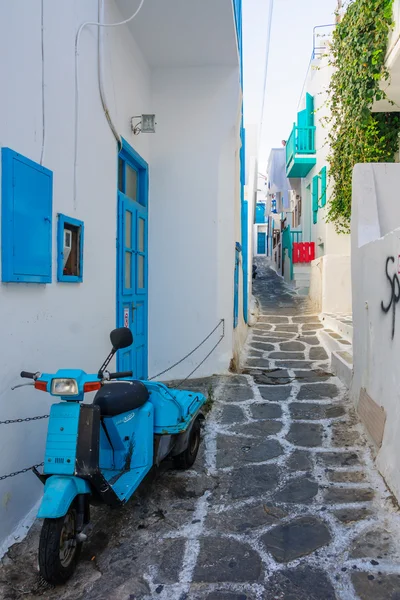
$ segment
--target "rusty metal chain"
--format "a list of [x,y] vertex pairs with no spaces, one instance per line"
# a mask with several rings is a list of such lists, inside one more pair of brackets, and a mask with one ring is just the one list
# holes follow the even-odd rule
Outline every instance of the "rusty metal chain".
[[19,423],[33,421],[49,418],[49,415],[43,415],[41,416],[32,417],[28,418],[10,419],[11,420],[0,421],[0,425],[6,425],[15,423]]
[[0,481],[13,477],[17,475],[25,473],[31,470],[35,469],[44,465],[43,461],[42,463],[36,464],[34,465],[18,471],[10,473],[6,475],[0,476]]
[[[181,359],[163,371],[149,378],[149,382],[157,378],[171,370],[175,367],[180,364],[197,351],[212,335],[220,326],[222,324],[223,331],[221,337],[219,341],[212,350],[200,364],[196,368],[188,377],[196,371],[205,361],[219,344],[222,340],[225,335],[225,319],[220,319],[220,320],[213,330],[207,335],[208,336],[190,352]],[[184,381],[186,381],[186,377]]]

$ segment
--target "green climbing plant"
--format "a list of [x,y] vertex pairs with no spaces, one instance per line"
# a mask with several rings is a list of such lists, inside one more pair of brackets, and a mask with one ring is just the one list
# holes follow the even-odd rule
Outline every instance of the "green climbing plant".
[[328,90],[330,113],[328,120],[330,153],[328,158],[330,177],[333,182],[327,220],[335,223],[336,230],[341,233],[348,232],[350,227],[352,187],[352,170],[356,163],[393,162],[399,148],[400,112],[372,113],[371,109],[374,102],[386,98],[386,94],[381,88],[381,82],[389,79],[389,74],[385,65],[385,61],[390,31],[393,25],[393,0],[353,0],[349,4],[342,20],[336,27],[333,34],[330,60],[334,69]]

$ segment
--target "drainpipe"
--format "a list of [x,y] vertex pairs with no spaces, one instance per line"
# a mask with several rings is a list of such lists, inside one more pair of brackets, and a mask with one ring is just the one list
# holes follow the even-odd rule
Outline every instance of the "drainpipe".
[[241,196],[241,226],[242,248],[242,261],[243,283],[243,315],[244,321],[247,325],[248,319],[248,203],[244,198],[245,174],[245,130],[243,126],[243,116],[242,118],[241,131],[240,170]]

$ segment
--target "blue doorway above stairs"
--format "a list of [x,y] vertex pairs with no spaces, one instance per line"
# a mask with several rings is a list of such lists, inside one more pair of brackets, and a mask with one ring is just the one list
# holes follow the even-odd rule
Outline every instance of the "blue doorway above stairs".
[[132,346],[119,352],[117,356],[117,367],[119,371],[125,371],[132,370],[135,378],[140,379],[146,379],[148,375],[148,165],[130,145],[123,139],[123,145],[118,157],[118,220],[117,243],[117,327],[130,327],[135,341]]
[[258,232],[257,243],[257,254],[265,254],[266,252],[266,233],[262,232]]

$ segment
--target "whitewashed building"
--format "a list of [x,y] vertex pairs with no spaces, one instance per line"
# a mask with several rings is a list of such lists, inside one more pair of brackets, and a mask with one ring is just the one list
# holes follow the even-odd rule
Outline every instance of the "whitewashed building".
[[[329,108],[327,92],[332,72],[327,55],[332,27],[314,28],[314,49],[301,94],[299,109],[286,142],[286,147],[272,150],[269,163],[270,176],[283,228],[288,228],[281,236],[282,246],[277,270],[301,293],[308,293],[317,313],[351,314],[350,236],[336,233],[334,224],[327,221],[331,187],[327,157],[329,153],[328,135],[329,131],[326,119],[329,115]],[[279,175],[276,166],[282,152],[287,155]]]
[[[314,126],[314,153],[306,158],[313,163],[307,174],[299,181],[294,182],[294,189],[301,195],[302,242],[313,242],[315,258],[310,264],[310,297],[316,310],[323,313],[344,314],[351,314],[350,234],[337,234],[334,223],[326,222],[332,186],[327,158],[329,151],[328,133],[330,128],[325,119],[329,116],[329,108],[327,91],[333,69],[329,65],[329,60],[324,51],[315,52],[308,74],[301,106],[303,110],[314,113],[308,117],[312,123],[308,131],[311,137]],[[329,44],[329,35],[326,40]]]
[[[353,377],[351,389],[351,397],[376,449],[378,467],[395,496],[400,500],[400,418],[399,401],[400,379],[398,360],[400,349],[400,317],[399,310],[400,288],[400,206],[398,200],[398,192],[400,184],[400,164],[364,164],[355,166],[353,177],[352,220],[351,224],[352,254],[353,323]],[[378,112],[398,111],[400,103],[400,0],[393,3],[395,26],[390,37],[386,60],[390,75],[388,82],[382,83],[389,99],[377,102],[372,109]]]
[[[1,92],[0,99],[0,144],[2,148],[0,326],[2,375],[0,389],[0,421],[48,414],[51,397],[25,388],[11,392],[22,370],[53,372],[60,368],[81,368],[89,372],[97,371],[109,348],[108,334],[116,325],[132,327],[135,346],[119,358],[119,369],[132,369],[136,377],[151,378],[180,360],[216,328],[202,348],[163,376],[166,380],[185,377],[208,356],[195,374],[200,377],[227,371],[246,336],[249,281],[247,205],[244,196],[244,135],[242,124],[241,45],[241,0],[84,0],[16,0],[0,3]],[[4,549],[21,533],[24,517],[29,524],[42,489],[30,472],[0,481],[0,548]],[[42,461],[47,420],[0,426],[0,477]]]

